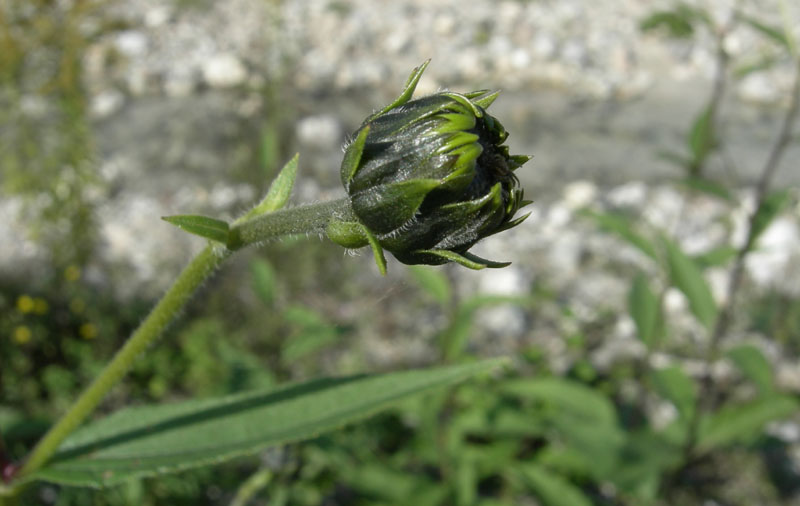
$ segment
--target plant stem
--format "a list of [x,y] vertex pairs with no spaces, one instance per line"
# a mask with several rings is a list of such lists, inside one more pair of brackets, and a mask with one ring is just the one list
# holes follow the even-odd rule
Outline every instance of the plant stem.
[[111,388],[129,371],[138,355],[162,333],[197,289],[230,254],[227,250],[209,245],[204,248],[184,269],[164,296],[94,381],[84,391],[68,410],[37,444],[20,471],[21,476],[32,473],[42,467],[54,454],[61,443],[97,406]]
[[[756,186],[756,203],[755,208],[749,219],[746,239],[738,251],[727,287],[727,302],[722,308],[716,321],[706,353],[705,363],[710,366],[717,357],[722,341],[730,326],[736,299],[742,282],[746,257],[751,250],[756,228],[755,223],[759,211],[766,199],[772,180],[792,137],[794,124],[800,111],[800,57],[795,63],[795,75],[790,98],[790,104],[783,119],[779,133],[769,153]],[[684,454],[688,459],[694,451],[697,441],[701,416],[711,408],[713,384],[711,373],[706,371],[692,416],[690,420]]]
[[18,473],[19,476],[30,475],[48,462],[64,439],[93,411],[113,386],[129,371],[138,355],[160,336],[199,287],[234,250],[255,243],[282,236],[306,233],[321,233],[332,219],[353,220],[348,199],[331,201],[285,209],[247,219],[236,220],[231,229],[231,239],[227,249],[218,244],[205,247],[184,269],[164,296],[94,381],[86,389],[35,447]]
[[735,296],[737,295],[743,274],[745,258],[752,246],[753,236],[756,230],[755,221],[759,210],[762,206],[766,198],[773,178],[792,136],[794,123],[800,110],[800,58],[796,64],[794,81],[790,99],[790,105],[785,115],[777,138],[769,154],[756,187],[756,203],[755,208],[749,219],[747,238],[738,252],[728,286],[727,295],[727,303],[720,314],[714,329],[711,342],[711,351],[716,352],[722,338],[728,329]]
[[241,224],[234,223],[229,232],[228,249],[236,250],[249,245],[280,236],[313,233],[318,234],[324,232],[329,222],[333,219],[344,221],[353,221],[354,219],[348,198],[344,198],[331,201],[306,205],[280,210],[245,220]]

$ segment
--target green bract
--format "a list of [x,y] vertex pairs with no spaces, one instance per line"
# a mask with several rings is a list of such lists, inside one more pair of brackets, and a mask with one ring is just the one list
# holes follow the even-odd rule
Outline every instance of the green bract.
[[409,100],[428,61],[413,71],[402,94],[390,105],[366,119],[346,148],[341,170],[341,177],[357,222],[333,221],[328,228],[329,238],[344,246],[352,248],[371,245],[381,271],[385,271],[382,249],[387,249],[402,263],[435,265],[453,261],[474,269],[509,265],[479,258],[466,251],[479,240],[517,225],[528,216],[512,219],[518,209],[527,202],[523,201],[523,191],[513,171],[529,160],[529,156],[510,156],[504,142],[508,135],[499,121],[485,111],[499,94],[483,90],[467,93],[441,92],[415,100]]

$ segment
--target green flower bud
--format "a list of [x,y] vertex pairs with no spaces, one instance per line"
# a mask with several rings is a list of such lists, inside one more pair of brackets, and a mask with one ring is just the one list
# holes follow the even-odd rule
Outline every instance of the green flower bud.
[[518,180],[513,172],[528,160],[529,156],[511,156],[503,144],[508,136],[500,122],[485,111],[499,94],[482,90],[464,94],[441,92],[415,100],[409,100],[428,61],[411,74],[404,91],[396,101],[367,119],[354,134],[352,142],[347,145],[341,169],[341,177],[357,222],[332,222],[327,233],[334,241],[347,247],[372,246],[379,265],[384,271],[382,249],[388,250],[402,263],[435,265],[453,261],[472,268],[501,267],[509,264],[487,261],[466,252],[478,240],[519,224],[528,215],[513,219],[517,210],[526,203]]

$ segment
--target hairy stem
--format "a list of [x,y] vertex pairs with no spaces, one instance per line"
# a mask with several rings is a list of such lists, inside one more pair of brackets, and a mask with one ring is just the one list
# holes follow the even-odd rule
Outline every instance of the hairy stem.
[[354,221],[348,198],[284,209],[245,220],[241,224],[234,223],[229,234],[228,249],[236,250],[246,246],[280,236],[302,234],[318,234],[324,232],[329,222],[333,219],[344,221]]
[[229,255],[228,251],[209,245],[202,250],[184,269],[170,288],[128,340],[105,367],[98,377],[89,385],[67,411],[39,442],[27,459],[20,471],[20,475],[30,474],[42,467],[54,454],[61,443],[97,406],[113,386],[129,371],[138,355],[162,333],[198,288]]
[[218,245],[210,245],[203,249],[184,269],[167,292],[152,310],[148,316],[98,376],[45,435],[29,456],[18,474],[22,476],[35,472],[50,460],[63,440],[90,415],[112,387],[129,371],[138,355],[160,336],[199,287],[234,250],[255,243],[282,236],[307,233],[322,233],[332,219],[348,220],[353,218],[347,198],[328,202],[307,205],[277,211],[251,218],[238,219],[231,229],[231,239],[227,249]]

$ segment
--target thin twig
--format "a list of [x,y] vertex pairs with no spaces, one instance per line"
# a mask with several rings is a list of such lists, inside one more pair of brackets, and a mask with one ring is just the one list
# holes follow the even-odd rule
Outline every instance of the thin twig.
[[[779,133],[770,151],[755,188],[756,204],[749,218],[746,239],[738,251],[729,280],[725,304],[721,309],[714,327],[706,354],[706,364],[711,364],[717,357],[722,340],[730,328],[736,298],[740,289],[743,276],[746,257],[750,250],[757,231],[756,222],[758,212],[764,204],[773,179],[793,134],[793,130],[800,108],[800,57],[795,63],[795,75],[788,108],[784,116]],[[713,384],[710,372],[706,372],[690,424],[685,453],[688,458],[694,451],[697,440],[701,415],[709,409],[712,401]]]
[[755,221],[759,210],[763,205],[775,174],[793,134],[793,129],[800,107],[800,60],[798,60],[795,71],[795,76],[790,100],[790,104],[783,121],[780,132],[769,154],[756,188],[756,206],[749,218],[747,239],[739,249],[729,283],[727,293],[727,304],[722,310],[716,323],[709,348],[715,352],[719,345],[720,341],[729,328],[734,299],[738,292],[741,283],[746,255],[756,232]]

